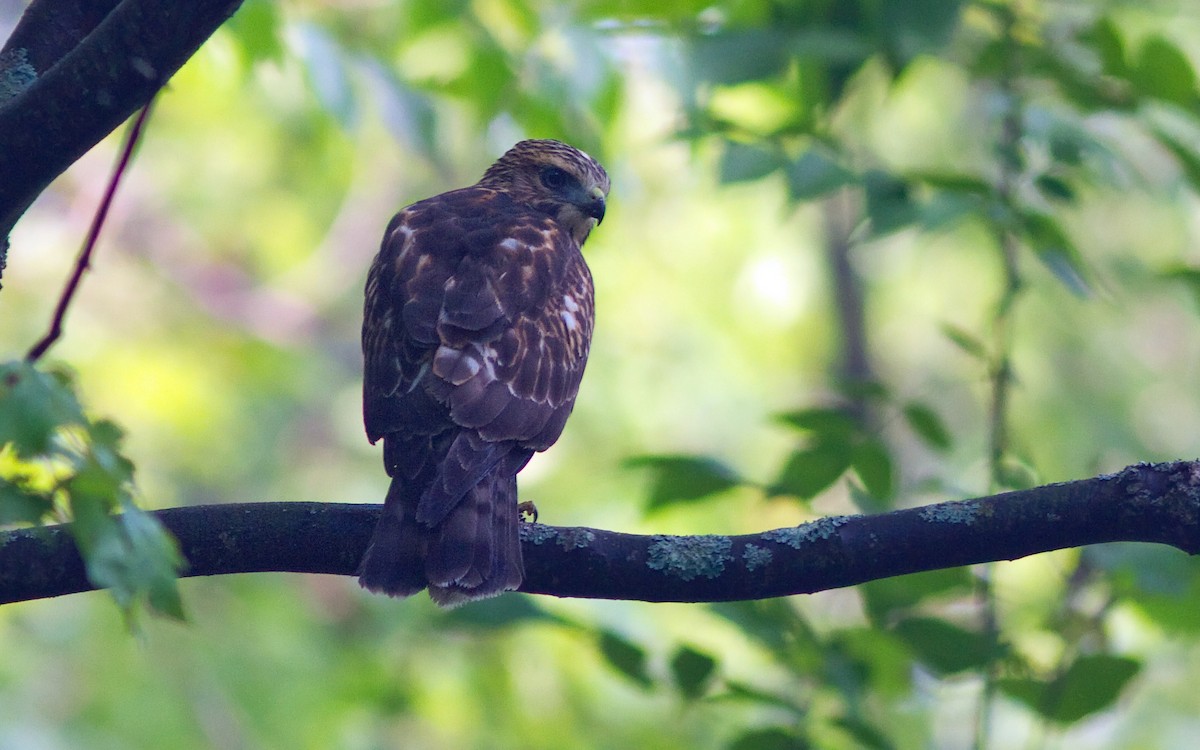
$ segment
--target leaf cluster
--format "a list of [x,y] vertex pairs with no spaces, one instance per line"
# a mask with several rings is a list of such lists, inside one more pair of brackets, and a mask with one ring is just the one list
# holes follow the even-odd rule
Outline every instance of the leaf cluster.
[[70,530],[86,563],[89,578],[94,585],[109,589],[120,608],[131,618],[143,603],[158,613],[181,619],[184,612],[175,581],[183,562],[175,542],[167,531],[133,502],[133,465],[121,452],[122,431],[113,421],[89,419],[79,401],[66,370],[43,370],[25,360],[0,364],[0,523],[30,525],[70,520]]

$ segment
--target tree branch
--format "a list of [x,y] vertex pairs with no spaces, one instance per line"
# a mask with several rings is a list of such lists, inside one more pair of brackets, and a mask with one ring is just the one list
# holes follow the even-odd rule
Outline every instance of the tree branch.
[[29,6],[0,55],[0,190],[0,269],[8,234],[24,211],[51,181],[143,105],[238,7],[242,0],[129,0],[96,2],[88,5],[71,0],[36,0]]
[[[566,597],[692,602],[754,599],[815,592],[903,574],[1022,557],[1047,551],[1106,542],[1131,541],[1168,544],[1190,554],[1200,553],[1200,461],[1138,465],[1115,474],[958,502],[950,502],[876,515],[829,517],[795,527],[742,536],[641,536],[594,529],[523,524],[521,533],[528,576],[522,591]],[[382,506],[326,503],[255,503],[169,509],[154,513],[178,539],[189,565],[185,577],[272,571],[353,575]],[[0,532],[0,604],[92,590],[79,555],[65,526]]]
[[85,272],[91,266],[91,259],[101,230],[107,217],[122,177],[129,164],[150,112],[151,104],[147,103],[140,111],[130,130],[101,202],[96,211],[73,270],[62,292],[52,316],[48,332],[27,352],[26,359],[31,362],[37,362],[62,335],[67,311],[77,292]]

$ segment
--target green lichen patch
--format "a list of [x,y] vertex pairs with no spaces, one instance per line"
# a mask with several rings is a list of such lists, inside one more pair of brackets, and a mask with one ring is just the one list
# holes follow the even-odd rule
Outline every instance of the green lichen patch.
[[658,570],[687,582],[701,576],[711,579],[715,578],[723,572],[725,563],[734,559],[730,554],[732,543],[731,538],[724,536],[656,536],[647,553],[647,564],[651,569]]
[[753,571],[766,566],[772,561],[773,555],[769,549],[752,544],[746,544],[742,556],[748,570]]
[[519,537],[524,542],[529,542],[535,545],[540,545],[548,541],[556,539],[559,535],[557,530],[553,527],[535,523],[521,523],[519,529]]
[[595,534],[591,530],[580,528],[566,528],[559,531],[557,543],[565,550],[584,548],[588,547],[595,538]]
[[839,527],[851,520],[852,516],[830,516],[789,528],[771,530],[760,534],[760,538],[769,541],[787,545],[795,549],[800,549],[803,544],[830,538],[836,534]]
[[964,524],[971,525],[978,519],[980,512],[980,504],[976,501],[961,501],[959,502],[950,502],[929,506],[920,510],[919,514],[922,519],[930,522]]
[[37,73],[33,66],[28,62],[27,49],[19,48],[10,51],[0,57],[0,104],[18,96],[36,81]]

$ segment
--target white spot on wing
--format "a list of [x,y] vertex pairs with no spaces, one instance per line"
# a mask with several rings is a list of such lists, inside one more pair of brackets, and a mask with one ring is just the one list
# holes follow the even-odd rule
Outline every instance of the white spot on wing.
[[477,347],[477,349],[481,354],[484,372],[488,381],[494,381],[497,377],[495,371],[495,363],[498,357],[497,353],[493,347],[489,346],[485,346],[481,348]]
[[510,237],[503,240],[499,243],[499,247],[504,250],[511,251],[515,251],[521,247],[521,243],[515,239]]
[[[428,360],[427,362],[423,363],[408,389],[409,394],[416,389],[429,371],[430,367]],[[399,369],[399,360],[397,360],[397,366]]]
[[403,224],[399,224],[393,231],[391,241],[395,242],[398,236],[400,239],[400,250],[398,253],[398,258],[402,258],[406,255],[413,245],[412,238],[414,234],[413,230]]
[[562,299],[563,304],[567,311],[573,313],[579,311],[579,305],[573,296],[568,295],[564,295]]
[[577,323],[575,315],[568,309],[563,309],[560,314],[568,330],[571,331],[575,330]]

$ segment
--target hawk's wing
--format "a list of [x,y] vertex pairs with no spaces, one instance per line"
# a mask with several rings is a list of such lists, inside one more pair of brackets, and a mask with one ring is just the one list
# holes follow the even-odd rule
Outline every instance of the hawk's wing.
[[593,285],[578,245],[549,219],[519,207],[500,192],[477,187],[447,193],[410,206],[393,219],[369,277],[363,343],[365,360],[364,417],[371,441],[389,434],[432,435],[457,428],[471,430],[485,454],[466,458],[467,444],[456,438],[455,445],[470,464],[459,483],[445,476],[450,495],[465,491],[502,456],[501,443],[531,451],[546,449],[557,439],[574,404],[586,362],[593,321]]

